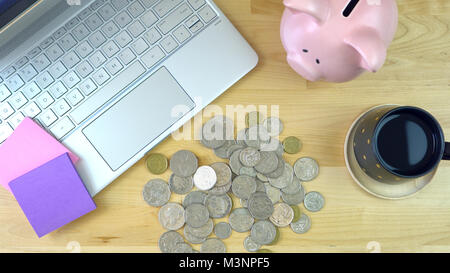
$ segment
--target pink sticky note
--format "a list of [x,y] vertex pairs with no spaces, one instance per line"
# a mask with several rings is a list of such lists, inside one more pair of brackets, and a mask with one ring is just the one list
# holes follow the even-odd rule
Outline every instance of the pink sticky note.
[[30,118],[25,118],[15,130],[11,136],[0,145],[0,184],[11,192],[8,183],[13,180],[48,162],[65,153],[68,153],[71,160],[74,164],[80,159],[76,155],[72,153],[58,141],[50,135]]

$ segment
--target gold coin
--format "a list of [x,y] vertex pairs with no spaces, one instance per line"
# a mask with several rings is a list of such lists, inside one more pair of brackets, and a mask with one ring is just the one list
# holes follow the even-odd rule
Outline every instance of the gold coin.
[[257,111],[253,111],[246,114],[245,121],[247,128],[249,128],[259,124],[261,124],[264,119],[264,117],[261,113]]
[[154,174],[158,175],[163,173],[167,170],[168,166],[168,160],[164,155],[160,154],[150,154],[147,159],[146,162],[148,170],[153,174]]
[[302,144],[300,140],[296,137],[295,136],[291,136],[284,139],[283,142],[284,151],[289,154],[295,154],[299,152],[302,146]]

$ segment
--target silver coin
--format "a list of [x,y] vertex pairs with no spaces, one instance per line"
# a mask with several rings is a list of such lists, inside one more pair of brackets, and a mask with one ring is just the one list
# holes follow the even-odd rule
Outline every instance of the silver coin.
[[274,205],[274,209],[272,214],[269,219],[275,226],[280,227],[285,227],[289,225],[292,221],[294,217],[294,211],[288,204],[284,203],[281,202]]
[[175,248],[174,251],[174,253],[192,253],[193,251],[192,247],[188,244],[184,242],[182,243],[178,243]]
[[295,176],[294,176],[290,184],[284,188],[281,189],[282,192],[288,194],[294,194],[298,193],[301,189],[302,186],[300,180]]
[[241,175],[236,177],[233,181],[232,186],[232,191],[235,196],[242,199],[248,199],[256,190],[257,185],[256,184],[255,178],[249,176]]
[[164,233],[163,233],[159,239],[158,244],[160,249],[162,253],[172,253],[174,250],[177,244],[185,242],[182,236],[178,233],[174,231],[168,231]]
[[163,227],[169,230],[177,230],[181,228],[184,224],[185,222],[185,214],[184,216],[185,211],[183,207],[177,203],[168,203],[161,207],[159,211],[158,216],[159,221]]
[[272,203],[273,204],[274,204],[280,201],[281,193],[279,189],[272,186],[268,183],[265,184],[266,192],[267,196],[271,199]]
[[292,181],[293,177],[293,168],[287,163],[285,163],[284,170],[281,176],[276,178],[273,178],[269,177],[269,183],[273,186],[280,189],[284,188],[289,185]]
[[264,126],[251,126],[246,132],[246,137],[244,141],[247,146],[257,149],[260,149],[262,146],[270,141],[270,137],[267,132]]
[[272,214],[274,210],[274,206],[271,200],[267,195],[266,193],[259,192],[255,192],[257,193],[252,194],[248,200],[248,209],[251,215],[256,219],[261,220],[269,218]]
[[231,226],[226,222],[220,222],[215,225],[214,230],[215,235],[220,239],[226,239],[230,237],[232,232]]
[[266,245],[272,243],[276,237],[277,233],[276,227],[269,221],[267,220],[262,220],[257,222],[252,226],[250,235],[252,240],[257,243],[262,245]]
[[241,207],[246,208],[248,208],[248,200],[246,199],[239,199],[240,201]]
[[217,184],[211,189],[208,192],[208,194],[218,195],[222,195],[225,194],[230,191],[232,184],[231,180],[229,183],[223,186],[217,186]]
[[275,117],[268,117],[268,118],[264,120],[263,125],[267,130],[268,134],[273,137],[275,136],[279,136],[283,130],[284,128],[283,124],[279,118]]
[[242,167],[240,170],[239,175],[246,175],[252,177],[256,177],[256,173],[257,174],[254,168],[252,167]]
[[200,252],[203,253],[226,253],[226,247],[224,243],[220,240],[216,238],[209,238],[201,245]]
[[143,192],[143,199],[151,206],[158,207],[162,206],[168,202],[170,198],[171,194],[169,187],[169,186],[164,180],[160,179],[153,179],[148,182],[144,187]]
[[198,238],[206,238],[212,233],[214,226],[213,220],[210,218],[205,224],[199,227],[194,227],[187,225],[185,227],[185,232],[189,233],[194,236]]
[[191,204],[185,208],[185,222],[192,227],[200,227],[204,225],[208,222],[209,218],[209,212],[207,208],[204,205],[200,204]]
[[214,170],[216,174],[217,178],[216,186],[223,186],[231,182],[232,180],[232,172],[228,164],[221,162],[217,162],[210,165]]
[[247,167],[253,167],[257,165],[261,158],[260,152],[256,149],[251,147],[246,147],[248,148],[244,148],[240,153],[240,157],[239,158],[242,164]]
[[266,189],[264,183],[262,182],[258,179],[256,179],[256,185],[257,183],[256,192],[261,192],[266,193]]
[[325,202],[324,198],[319,192],[313,191],[307,193],[304,200],[304,205],[306,209],[312,212],[316,212],[321,210],[323,207]]
[[253,225],[254,223],[254,219],[246,208],[237,208],[232,211],[229,217],[229,223],[233,230],[240,233],[249,231]]
[[264,174],[268,174],[273,172],[277,169],[278,165],[278,157],[275,152],[260,151],[260,155],[261,159],[260,160],[256,166],[254,167],[257,172]]
[[286,162],[285,162],[281,156],[278,156],[278,162],[277,169],[271,173],[267,174],[266,175],[268,179],[272,178],[272,179],[280,177],[284,172]]
[[248,128],[245,128],[243,129],[239,131],[238,131],[236,139],[237,144],[243,146],[247,146],[245,142],[245,140],[247,137],[247,132]]
[[192,176],[186,177],[180,177],[175,174],[172,174],[169,179],[169,187],[171,191],[177,194],[183,195],[186,194],[192,190],[193,186],[193,178]]
[[243,145],[238,144],[234,144],[234,145],[229,146],[226,152],[227,158],[228,159],[230,159],[231,156],[235,151],[240,150],[246,147]]
[[305,197],[305,194],[304,189],[301,185],[300,191],[294,194],[287,194],[283,192],[280,194],[282,194],[282,198],[284,202],[290,205],[296,205],[300,204],[304,201]]
[[302,157],[304,158],[300,158],[295,162],[294,167],[294,171],[296,176],[302,181],[310,181],[314,179],[318,176],[319,172],[319,167],[318,163],[314,159],[307,157]]
[[207,198],[206,199],[205,204],[209,212],[209,216],[213,218],[222,218],[229,214],[232,208],[232,200],[227,194],[221,195],[216,195],[208,194]]
[[[263,182],[267,182],[269,181],[267,176],[264,175],[258,172],[257,171],[256,177]],[[278,159],[277,160],[278,162]]]
[[195,203],[204,205],[207,195],[205,192],[199,191],[193,191],[188,194],[185,197],[183,201],[183,207],[185,207],[185,208],[190,205]]
[[233,121],[226,117],[222,116],[215,116],[204,124],[202,128],[202,139],[201,141],[203,145],[209,148],[214,149],[218,148],[225,144],[226,140],[231,140],[233,136],[234,132],[234,125]]
[[213,168],[209,166],[202,166],[198,168],[193,177],[194,184],[198,189],[203,190],[209,190],[214,187],[217,181],[217,176]]
[[241,150],[241,149],[234,151],[230,158],[229,164],[232,171],[234,173],[238,175],[240,174],[240,170],[243,166],[244,167],[240,161],[239,157]]
[[247,236],[244,240],[244,248],[249,252],[254,252],[258,251],[261,247],[261,245],[255,242],[251,239],[251,236]]
[[280,157],[282,157],[284,153],[284,148],[281,142],[277,139],[273,137],[268,141],[270,142],[264,143],[262,144],[260,149],[261,151],[274,152]]
[[302,234],[307,232],[310,229],[311,225],[311,221],[308,215],[304,214],[302,214],[299,220],[290,224],[290,226],[293,231],[298,234]]
[[199,244],[203,243],[206,239],[206,237],[198,237],[194,235],[188,231],[187,227],[189,227],[190,226],[186,225],[183,232],[184,232],[184,236],[187,241],[193,244]]
[[[223,159],[229,159],[229,156],[231,155],[228,154],[229,150],[230,147],[234,145],[235,146],[237,145],[235,140],[226,140],[224,144],[225,145],[220,146],[220,147],[213,150],[215,155]],[[238,147],[240,147],[239,144]]]
[[170,168],[175,175],[182,177],[188,177],[193,175],[197,169],[198,167],[198,160],[196,156],[192,152],[185,150],[180,150],[173,155],[170,160]]

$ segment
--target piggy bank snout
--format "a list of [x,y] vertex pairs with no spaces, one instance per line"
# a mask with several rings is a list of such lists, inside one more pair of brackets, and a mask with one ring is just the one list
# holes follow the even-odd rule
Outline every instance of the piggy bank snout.
[[287,57],[288,64],[290,65],[292,69],[305,78],[310,81],[316,81],[320,79],[321,77],[321,73],[299,54],[295,53],[289,53]]

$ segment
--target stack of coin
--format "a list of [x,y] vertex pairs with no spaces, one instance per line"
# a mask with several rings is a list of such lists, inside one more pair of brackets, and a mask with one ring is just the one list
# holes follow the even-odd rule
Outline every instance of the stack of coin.
[[[160,207],[159,220],[162,226],[169,231],[163,234],[158,242],[162,252],[197,252],[185,240],[191,244],[201,244],[200,252],[226,252],[226,246],[221,240],[230,237],[233,230],[241,233],[248,232],[249,236],[244,241],[244,248],[251,252],[267,252],[269,249],[260,249],[264,245],[271,245],[277,242],[280,233],[278,229],[289,226],[295,233],[302,234],[310,229],[311,221],[308,215],[300,212],[299,206],[302,202],[307,211],[316,212],[324,207],[324,197],[316,191],[306,193],[303,184],[316,178],[319,173],[319,164],[310,157],[299,158],[292,167],[283,158],[284,151],[291,154],[298,153],[302,145],[297,137],[288,137],[281,143],[277,138],[283,129],[283,123],[276,117],[265,118],[257,112],[252,112],[246,119],[249,128],[239,131],[236,139],[227,137],[230,130],[234,131],[232,120],[222,116],[217,116],[204,123],[202,144],[213,150],[218,157],[229,160],[229,164],[222,162],[217,162],[207,166],[198,166],[198,159],[192,152],[184,150],[176,152],[170,159],[170,168],[173,172],[168,183],[160,179],[151,180],[144,188],[143,195],[146,202],[152,206]],[[181,205],[169,202],[171,192],[182,195],[186,194]],[[230,194],[240,199],[241,207],[233,209],[233,202]],[[223,221],[214,225],[213,219],[219,219],[228,216],[228,223]],[[184,237],[175,231],[184,226]],[[217,136],[212,131],[221,133]],[[216,237],[209,237],[214,233]],[[196,190],[191,191],[195,185]],[[159,166],[165,165],[159,162]]]

